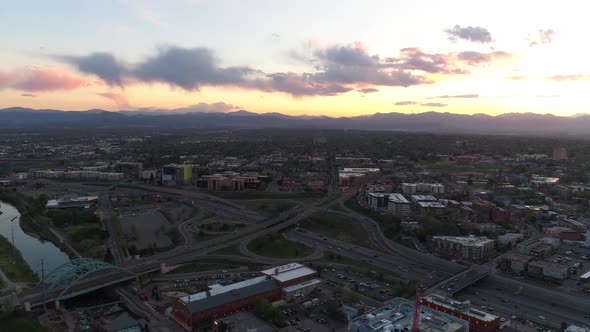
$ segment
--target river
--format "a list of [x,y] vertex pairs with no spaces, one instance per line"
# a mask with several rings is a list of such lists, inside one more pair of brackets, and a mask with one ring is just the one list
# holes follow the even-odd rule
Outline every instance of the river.
[[19,224],[19,220],[20,214],[14,206],[4,202],[0,202],[0,210],[2,213],[0,216],[0,234],[10,241],[12,241],[11,219],[17,217],[14,221],[14,243],[16,247],[20,252],[25,260],[34,272],[38,273],[39,277],[41,276],[41,259],[44,259],[45,269],[46,273],[67,262],[70,260],[69,256],[52,243],[48,241],[44,241],[31,236],[25,233],[21,228]]

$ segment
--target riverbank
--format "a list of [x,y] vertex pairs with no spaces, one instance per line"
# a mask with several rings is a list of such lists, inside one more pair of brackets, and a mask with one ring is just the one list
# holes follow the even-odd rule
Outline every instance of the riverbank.
[[19,250],[14,247],[4,236],[0,235],[0,268],[11,282],[37,282],[38,278],[24,259]]

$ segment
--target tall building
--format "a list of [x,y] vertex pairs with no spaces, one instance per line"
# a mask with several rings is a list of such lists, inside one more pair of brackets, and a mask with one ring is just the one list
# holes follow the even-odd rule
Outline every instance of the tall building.
[[408,200],[401,194],[397,193],[394,193],[389,196],[389,200],[388,207],[389,212],[396,216],[405,217],[410,215],[410,204]]
[[494,252],[495,246],[495,241],[482,236],[483,237],[469,236],[433,236],[432,241],[434,246],[438,251],[460,257],[468,260],[477,261],[485,258],[489,256]]
[[568,154],[566,148],[562,147],[556,147],[554,148],[553,149],[553,160],[558,161],[567,160],[568,158]]

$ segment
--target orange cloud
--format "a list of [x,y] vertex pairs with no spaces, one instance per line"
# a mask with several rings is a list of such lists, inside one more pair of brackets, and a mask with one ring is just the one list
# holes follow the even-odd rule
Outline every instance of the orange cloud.
[[0,72],[0,89],[7,88],[32,92],[63,90],[73,90],[85,86],[88,82],[86,79],[54,68],[45,68],[20,69],[10,72]]
[[109,92],[106,92],[102,93],[97,93],[97,95],[104,97],[111,100],[115,102],[118,107],[128,107],[129,103],[127,97],[122,93]]

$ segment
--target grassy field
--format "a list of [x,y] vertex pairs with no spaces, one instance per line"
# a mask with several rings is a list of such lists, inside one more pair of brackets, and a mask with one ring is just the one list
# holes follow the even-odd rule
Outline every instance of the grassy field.
[[[19,251],[15,249],[7,239],[0,235],[0,268],[9,279],[14,282],[34,282],[38,281],[38,277],[34,274],[29,266],[23,258]],[[1,327],[0,331],[5,331]],[[15,260],[13,264],[13,256]]]
[[336,238],[340,240],[362,246],[370,247],[370,243],[368,239],[368,235],[365,230],[359,222],[352,218],[347,216],[331,212],[319,212],[314,214],[300,223],[301,227],[316,233],[323,235],[327,237]]
[[248,249],[257,255],[274,258],[299,258],[308,256],[312,253],[312,249],[300,243],[287,240],[280,233],[273,233],[253,240],[248,244]]
[[104,254],[104,241],[108,236],[107,232],[103,231],[97,224],[83,224],[85,225],[71,226],[66,229],[66,232],[71,244],[78,253],[84,257],[102,257]]
[[325,194],[316,192],[310,193],[288,193],[252,192],[243,192],[221,191],[216,192],[212,192],[211,194],[221,198],[228,199],[242,200],[249,199],[291,199],[306,203],[312,202],[321,198],[325,196]]
[[264,199],[260,200],[234,200],[233,202],[242,206],[248,209],[256,212],[263,216],[268,217],[275,217],[293,208],[298,205],[298,204],[290,200],[276,199]]
[[33,314],[18,311],[9,314],[0,318],[0,331],[4,331],[9,332],[13,331],[24,332],[39,332],[44,331],[40,324]]
[[240,251],[239,246],[238,245],[227,247],[210,253],[213,255],[223,255],[240,256],[244,256]]

